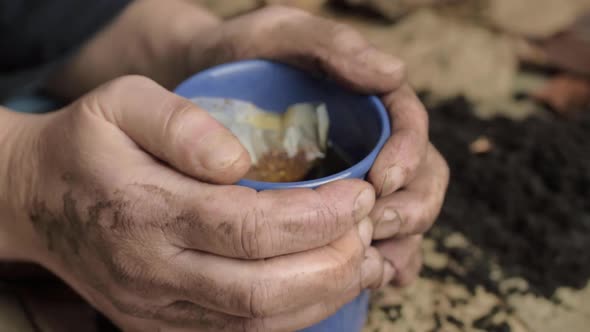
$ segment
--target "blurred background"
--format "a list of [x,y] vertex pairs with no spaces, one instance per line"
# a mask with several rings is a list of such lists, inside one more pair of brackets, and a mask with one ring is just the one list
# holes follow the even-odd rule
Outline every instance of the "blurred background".
[[[387,288],[374,294],[366,332],[408,331],[510,331],[521,332],[590,331],[590,0],[191,0],[210,9],[224,18],[230,18],[269,4],[292,6],[352,25],[379,48],[406,61],[410,80],[429,109],[431,120],[431,139],[449,161],[452,175],[447,199],[438,222],[428,234],[423,248],[425,267],[419,280],[406,289]],[[69,303],[70,295],[39,283],[39,292],[45,292],[45,297],[26,295],[38,291],[30,287],[19,290],[18,300],[28,314],[0,310],[0,317],[9,316],[27,332],[31,323],[18,322],[19,317],[32,316],[34,331],[111,331],[112,327],[88,307],[74,301],[62,308],[52,306],[56,299]],[[98,321],[97,326],[88,327],[88,320]]]
[[409,79],[429,108],[431,119],[431,139],[450,162],[452,176],[448,196],[440,218],[424,243],[425,265],[421,279],[405,290],[389,288],[374,295],[366,331],[536,331],[588,331],[590,327],[590,147],[590,0],[583,0],[196,0],[224,17],[232,17],[267,4],[280,4],[295,7],[352,25],[379,48],[404,60],[408,68]]

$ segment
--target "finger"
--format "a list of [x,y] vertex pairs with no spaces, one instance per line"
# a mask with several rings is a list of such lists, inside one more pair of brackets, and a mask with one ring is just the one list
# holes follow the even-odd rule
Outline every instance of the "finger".
[[188,302],[165,308],[166,313],[162,316],[163,310],[160,311],[161,319],[144,319],[127,316],[119,320],[122,327],[129,326],[125,331],[140,331],[144,332],[157,331],[175,332],[201,331],[292,331],[303,329],[319,322],[333,314],[360,294],[360,290],[356,287],[345,289],[334,299],[325,299],[318,303],[290,312],[266,318],[252,318],[238,317],[208,310]]
[[[402,61],[389,54],[382,52],[368,43],[366,39],[357,31],[343,24],[339,24],[320,18],[309,16],[309,22],[305,23],[308,29],[320,28],[326,33],[315,34],[315,38],[308,39],[306,51],[309,56],[291,62],[296,65],[301,65],[313,72],[320,73],[355,91],[373,94],[383,94],[398,89],[406,79],[405,67]],[[295,32],[301,39],[314,34],[310,32],[305,35]]]
[[384,260],[375,248],[370,248],[367,252],[367,257],[363,265],[366,267],[363,279],[360,285],[355,284],[341,291],[336,297],[325,299],[320,302],[292,312],[282,314],[261,320],[262,331],[296,331],[313,325],[323,320],[332,315],[344,306],[354,300],[364,290],[371,285],[378,284],[382,277]]
[[[164,307],[153,307],[149,309],[143,309],[130,310],[118,308],[107,301],[102,301],[100,308],[104,314],[110,318],[115,325],[125,332],[174,332],[213,331],[217,332],[241,330],[241,327],[247,324],[250,319],[228,315],[203,308],[191,303],[180,301]],[[189,320],[185,317],[193,317]]]
[[[375,248],[371,248],[367,252],[364,260],[362,264],[363,267],[361,271],[357,272],[358,278],[353,282],[345,286],[333,295],[327,295],[310,304],[294,310],[286,310],[282,313],[263,317],[257,317],[251,318],[231,316],[225,319],[226,322],[230,322],[234,329],[241,325],[246,330],[281,331],[292,331],[301,329],[312,325],[326,318],[334,313],[347,303],[351,301],[356,297],[365,289],[371,285],[379,285],[383,278],[384,260]],[[181,315],[179,317],[177,312],[174,320],[166,320],[177,324],[184,321]],[[200,314],[192,317],[202,316],[203,308],[195,308],[195,312]],[[194,324],[190,319],[182,324]],[[217,319],[223,319],[222,315]]]
[[362,35],[350,27],[291,8],[271,6],[252,14],[225,23],[226,36],[233,36],[234,40],[231,50],[231,57],[239,59],[248,58],[265,58],[284,62],[307,69],[313,73],[326,75],[359,92],[372,93],[384,93],[398,88],[405,79],[405,69],[401,61],[372,47]]
[[386,260],[391,263],[395,272],[395,276],[393,279],[393,284],[397,286],[404,287],[412,283],[418,276],[422,267],[422,251],[421,247],[422,241],[422,234],[409,237],[379,241],[375,245]]
[[[363,264],[365,258],[365,248],[358,230],[353,228],[346,235],[327,246],[297,254],[287,255],[256,261],[227,258],[190,250],[170,251],[154,258],[140,270],[130,263],[126,264],[123,272],[117,272],[114,276],[126,288],[117,291],[117,298],[111,300],[120,311],[140,318],[173,321],[197,322],[209,311],[250,318],[268,317],[305,307],[327,298],[333,298],[351,285],[364,286],[363,280],[369,280],[379,274],[374,271],[382,263]],[[372,255],[366,259],[383,259],[378,255]],[[148,284],[150,292],[145,292]]]
[[96,297],[107,315],[126,331],[188,331],[196,329],[207,331],[217,331],[252,330],[277,331],[297,330],[318,322],[336,312],[340,307],[354,299],[360,292],[368,287],[374,287],[389,279],[386,275],[387,263],[374,247],[367,250],[360,270],[356,272],[357,276],[354,281],[345,285],[331,297],[326,295],[315,302],[293,310],[270,316],[252,317],[245,317],[237,316],[210,309],[189,301],[177,300],[162,306],[146,306],[146,298],[140,298],[136,301],[142,304],[117,308],[100,297]]
[[378,287],[382,284],[385,279],[389,278],[389,276],[391,265],[389,262],[385,260],[376,247],[370,246],[365,252],[365,260],[363,261],[362,272],[363,272],[362,279],[361,289],[365,289],[369,288],[374,289]]
[[[196,328],[205,331],[234,331],[238,330],[255,331],[293,331],[303,329],[319,322],[335,313],[343,306],[356,298],[361,292],[359,285],[355,284],[341,291],[335,298],[323,299],[319,302],[294,311],[263,318],[252,318],[238,317],[212,311],[187,302],[182,304],[179,302],[175,305],[159,311],[160,313],[167,312],[161,320],[149,320],[130,317],[125,319],[126,324],[134,326],[137,331],[149,331],[149,329],[159,325],[163,327],[159,331],[179,332],[192,331]],[[370,276],[363,280],[363,284],[369,284],[374,282],[379,270],[378,261],[368,263],[374,266]]]
[[89,290],[86,286],[82,287],[80,283],[71,284],[68,280],[68,284],[72,285],[75,290],[95,308],[108,318],[115,325],[124,332],[160,332],[161,322],[137,317],[132,314],[126,314],[122,312],[113,304],[111,300],[107,298],[106,293],[98,292],[89,292]]
[[280,315],[263,320],[258,324],[262,326],[261,331],[297,331],[308,327],[318,323],[338,311],[341,307],[350,302],[361,293],[358,289],[350,289],[344,291],[337,298],[329,300],[325,300],[321,302],[291,313]]
[[[170,193],[160,193],[161,189],[155,190],[153,195],[163,195],[160,199],[152,198],[146,203],[138,204],[137,215],[143,216],[160,226],[168,241],[178,247],[206,252],[228,257],[254,259],[271,257],[308,250],[324,246],[341,237],[368,215],[374,206],[375,194],[370,184],[360,180],[342,180],[327,184],[316,189],[294,189],[257,192],[248,188],[237,186],[221,186],[199,183],[179,177],[173,181],[164,176],[160,176],[161,183],[156,184],[155,188],[166,188],[173,187],[177,191]],[[138,194],[138,198],[146,202],[145,196]]]
[[250,166],[249,155],[234,135],[203,110],[184,99],[168,91],[149,79],[138,76],[127,76],[108,83],[86,98],[86,109],[102,116],[118,127],[138,145],[157,158],[166,162],[178,170],[196,178],[216,183],[234,183],[246,173]]
[[[360,285],[364,273],[373,275],[374,265],[363,265],[365,247],[356,228],[346,233],[343,237],[324,247],[296,254],[287,255],[256,261],[250,261],[220,257],[193,251],[186,251],[174,257],[170,271],[174,271],[174,275],[167,276],[169,280],[181,280],[184,286],[176,296],[182,296],[186,301],[190,301],[212,310],[220,311],[233,315],[245,317],[267,317],[301,308],[328,298],[332,298],[351,285]],[[373,269],[367,273],[362,271],[369,268]]]
[[445,161],[436,149],[430,144],[425,162],[421,166],[414,180],[402,190],[385,197],[378,199],[373,210],[370,215],[375,222],[374,239],[385,239],[394,236],[405,236],[425,233],[431,227],[441,210],[449,179],[449,169]]
[[391,115],[392,129],[392,135],[386,143],[377,158],[369,174],[368,179],[374,185],[379,196],[387,196],[407,184],[413,179],[426,153],[428,145],[428,116],[424,107],[413,91],[409,86],[405,85],[399,89],[382,98]]

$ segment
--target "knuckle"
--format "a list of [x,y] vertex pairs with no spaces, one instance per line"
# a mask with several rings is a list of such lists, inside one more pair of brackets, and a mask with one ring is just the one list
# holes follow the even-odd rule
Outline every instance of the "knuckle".
[[[428,231],[432,226],[438,214],[438,208],[430,204],[428,204],[418,209],[417,208],[411,222],[413,223],[412,228],[412,234],[422,234]],[[432,198],[428,194],[423,194],[421,201],[426,202],[432,201]]]
[[436,149],[433,145],[430,145],[430,151],[429,155],[431,159],[430,164],[431,162],[430,168],[436,170],[436,174],[432,183],[430,191],[433,197],[432,205],[440,209],[442,205],[447,188],[450,180],[451,172],[449,165],[440,153]]
[[[394,115],[394,121],[396,120],[395,117],[402,118],[412,122],[412,127],[405,128],[398,131],[398,133],[405,136],[404,139],[407,139],[408,148],[413,148],[420,147],[420,154],[418,155],[422,160],[426,155],[428,144],[428,134],[427,132],[429,124],[429,117],[427,111],[422,106],[418,107],[401,107],[400,105],[398,113]],[[421,142],[424,142],[423,146]]]
[[182,126],[186,123],[185,118],[189,113],[195,113],[195,107],[189,102],[183,99],[177,98],[170,98],[166,105],[162,110],[166,116],[164,117],[165,121],[163,128],[164,134],[168,135],[172,135],[176,131],[182,129]]
[[133,317],[146,318],[151,318],[155,316],[156,310],[152,307],[146,303],[125,297],[120,294],[108,296],[109,301],[116,310],[122,313]]
[[250,27],[252,33],[260,34],[261,33],[268,33],[285,26],[296,26],[301,24],[301,20],[309,18],[310,14],[298,9],[293,8],[280,5],[272,5],[266,7],[258,12],[256,18],[257,18]]
[[110,258],[105,261],[106,266],[111,282],[130,294],[140,294],[144,292],[148,289],[152,289],[155,293],[162,290],[162,282],[160,274],[158,272],[158,268],[162,266],[162,261],[151,253],[139,253],[144,250],[130,245],[126,245],[116,248],[110,254]]
[[315,192],[313,193],[317,196],[316,201],[318,205],[312,210],[310,210],[308,217],[302,225],[302,234],[310,234],[318,240],[329,238],[332,234],[338,234],[342,233],[343,228],[349,226],[344,224],[341,219],[342,217],[335,206],[326,202],[322,198],[319,193]]
[[426,131],[429,127],[429,116],[426,110],[421,105],[415,113],[415,118],[420,127],[426,129]]
[[317,218],[313,220],[312,224],[316,229],[319,225],[319,230],[318,234],[321,238],[325,238],[331,234],[340,233],[342,232],[342,227],[346,227],[346,225],[340,221],[341,217],[335,206],[325,205],[321,208],[317,210]]
[[[187,115],[190,113],[195,113],[195,107],[188,102],[180,98],[169,98],[165,108],[163,108],[159,111],[164,112],[164,123],[162,127],[162,132],[158,134],[162,141],[172,141],[171,146],[179,148],[182,151],[174,156],[179,156],[184,159],[183,162],[189,165],[191,164],[191,158],[193,146],[189,144],[183,144],[179,141],[183,134],[183,128],[187,122]],[[171,153],[171,149],[165,149],[161,152],[165,155]],[[205,113],[198,113],[203,117]]]
[[364,50],[368,49],[369,44],[365,39],[359,32],[347,25],[342,23],[334,23],[330,32],[330,37],[334,46],[338,49],[345,52],[349,51],[360,50],[358,49]]
[[151,315],[153,319],[164,321],[175,322],[184,325],[192,324],[191,325],[206,323],[214,325],[219,324],[219,316],[215,313],[196,304],[195,303],[183,300],[177,300],[173,302],[163,306],[156,307],[152,310]]
[[237,241],[240,245],[239,250],[244,258],[251,259],[259,258],[263,255],[265,247],[263,247],[264,243],[263,239],[265,236],[262,230],[266,228],[262,225],[266,223],[263,211],[255,206],[247,210],[243,216],[241,222],[241,227],[237,233],[238,237]]
[[407,171],[411,171],[416,170],[421,163],[425,154],[418,142],[423,141],[423,136],[420,130],[416,128],[403,128],[394,133],[393,142],[393,148],[389,152],[391,157],[395,157],[396,154],[403,153],[406,157],[400,160],[406,163],[401,163],[400,167],[405,167]]
[[432,209],[430,212],[426,213],[426,216],[418,223],[418,227],[415,233],[418,234],[423,234],[429,231],[434,224],[436,217],[437,213],[432,212]]
[[414,207],[407,207],[401,211],[398,211],[401,222],[400,233],[397,235],[404,236],[420,234],[424,232],[428,229],[427,225],[422,221],[426,220],[425,213],[421,207],[412,205]]
[[[421,162],[420,157],[416,155],[415,157],[410,157],[405,160],[405,165],[403,164],[398,165],[400,166],[402,171],[403,177],[407,183],[412,180],[413,180],[419,171],[420,165],[421,167]],[[428,197],[421,197],[421,201],[422,201]]]
[[73,121],[74,119],[74,128],[88,128],[88,124],[95,120],[96,117],[102,118],[103,117],[112,121],[114,118],[112,107],[108,105],[112,92],[108,92],[107,87],[103,87],[103,88],[93,92],[79,99],[79,112],[74,112]]
[[[327,254],[331,263],[325,267],[325,272],[329,274],[340,275],[345,275],[349,270],[353,269],[355,260],[356,254],[346,255],[341,251],[329,246],[328,249]],[[355,253],[357,251],[349,251]]]
[[407,267],[403,269],[399,279],[397,280],[397,284],[402,287],[408,286],[414,282],[418,277],[422,268],[422,253],[419,249],[412,258],[411,262],[409,262]]
[[399,68],[397,72],[397,78],[400,83],[406,81],[408,77],[408,71],[407,64],[403,61],[399,59],[398,58],[398,62]]
[[320,55],[333,62],[340,61],[342,57],[351,58],[356,58],[361,59],[368,55],[371,51],[371,47],[367,40],[356,30],[343,23],[331,23],[331,27],[325,36],[327,40],[325,43],[326,46],[321,49]]
[[263,318],[271,315],[273,310],[269,305],[272,301],[270,301],[269,296],[270,292],[269,291],[270,286],[268,280],[258,280],[248,284],[243,283],[234,290],[232,298],[232,302],[236,304],[237,309],[245,316],[249,319]]
[[[69,152],[73,154],[74,160],[82,160],[89,149],[88,142],[89,133],[96,127],[97,120],[102,121],[106,120],[111,122],[114,117],[112,108],[106,106],[103,100],[102,102],[97,93],[91,93],[77,100],[74,105],[76,111],[72,112],[68,112],[68,115],[63,122],[59,122],[59,125],[70,130],[69,135],[73,138],[68,143]],[[52,125],[49,130],[54,129]]]
[[412,236],[409,241],[410,241],[410,244],[414,250],[412,251],[419,254],[421,251],[421,247],[423,240],[423,235],[421,234],[417,234],[419,235]]
[[273,311],[267,304],[273,301],[269,301],[269,290],[270,286],[268,282],[264,281],[260,281],[255,283],[250,287],[248,299],[249,299],[248,310],[250,317],[255,318],[263,318],[271,315]]
[[116,119],[116,118],[113,108],[109,103],[115,102],[138,95],[135,93],[129,93],[141,89],[153,89],[159,86],[154,81],[144,76],[136,75],[128,75],[117,78],[106,83],[88,95],[81,99],[81,108],[83,112],[88,112],[93,114],[105,116],[111,121]]
[[364,250],[359,241],[357,250],[349,250],[350,254],[344,254],[340,251],[332,247],[327,247],[330,249],[328,253],[330,258],[331,264],[327,264],[322,274],[325,281],[323,284],[325,291],[331,292],[341,290],[343,286],[349,284],[357,275],[361,265],[364,254]]
[[140,88],[152,88],[158,85],[154,81],[147,77],[139,75],[127,75],[115,79],[109,82],[104,85],[102,91],[105,95],[109,96],[113,95],[118,96],[122,93]]
[[127,253],[121,250],[117,250],[112,253],[111,258],[109,262],[107,267],[112,279],[117,283],[127,288],[135,284],[139,269],[134,265],[136,265],[133,261],[134,259],[130,257]]
[[444,197],[441,196],[440,198],[433,198],[433,202],[430,206],[425,209],[425,214],[426,214],[423,220],[425,224],[423,228],[424,228],[424,230],[421,234],[425,233],[426,232],[434,225],[440,214],[442,207]]

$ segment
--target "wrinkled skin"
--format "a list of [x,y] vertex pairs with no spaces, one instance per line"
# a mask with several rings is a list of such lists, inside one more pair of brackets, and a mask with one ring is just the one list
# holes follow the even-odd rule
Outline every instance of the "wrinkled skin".
[[[420,245],[423,233],[430,228],[440,209],[448,181],[447,164],[428,140],[426,111],[406,82],[401,62],[372,48],[359,34],[345,26],[290,9],[271,7],[222,23],[210,15],[183,2],[146,0],[133,3],[109,26],[87,43],[50,81],[47,88],[55,94],[76,100],[60,111],[46,115],[16,115],[0,111],[6,134],[1,134],[0,197],[0,253],[4,259],[22,259],[38,262],[57,274],[125,331],[289,331],[308,326],[325,318],[366,289],[388,284],[406,285],[417,277],[421,264]],[[166,90],[194,72],[218,63],[249,58],[264,58],[282,61],[330,77],[360,92],[380,94],[391,114],[393,132],[366,180],[342,180],[318,188],[259,192],[231,184],[247,172],[251,160],[236,138],[202,110]],[[141,75],[116,78],[129,73]]]

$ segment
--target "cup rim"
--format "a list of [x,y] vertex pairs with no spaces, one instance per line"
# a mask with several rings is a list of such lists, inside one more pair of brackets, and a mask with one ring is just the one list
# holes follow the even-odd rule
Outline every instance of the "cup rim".
[[[372,107],[373,111],[377,112],[381,128],[380,136],[377,142],[373,148],[363,159],[346,169],[334,174],[316,179],[303,181],[287,182],[270,182],[242,179],[234,184],[238,185],[260,190],[284,189],[295,188],[314,188],[338,180],[350,178],[354,178],[351,174],[359,172],[365,175],[370,169],[391,133],[389,115],[382,101],[376,95],[366,95]],[[188,86],[199,77],[235,67],[239,67],[257,65],[281,67],[305,72],[295,67],[273,61],[256,59],[254,60],[244,60],[231,62],[215,66],[199,72],[188,78],[179,84],[174,90],[175,94],[180,88]]]

